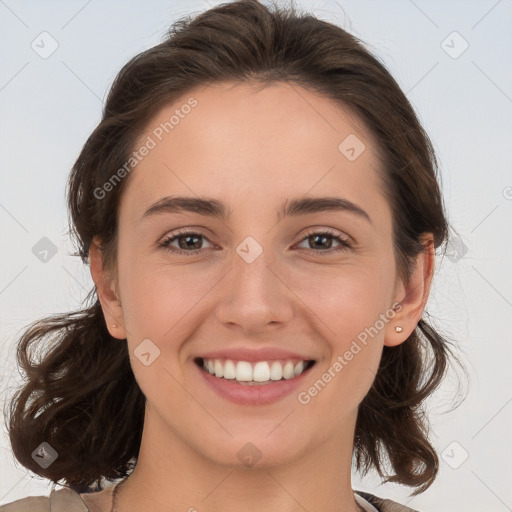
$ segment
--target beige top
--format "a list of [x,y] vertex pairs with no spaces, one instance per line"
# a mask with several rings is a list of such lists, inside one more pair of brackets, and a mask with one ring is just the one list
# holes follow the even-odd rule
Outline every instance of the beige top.
[[[58,490],[52,489],[49,497],[45,496],[32,496],[20,499],[10,503],[0,506],[0,512],[110,512],[112,505],[112,492],[115,484],[107,484],[102,491],[88,494],[86,493],[80,494],[66,487]],[[367,493],[363,493],[368,499],[363,498],[359,493],[361,491],[354,491],[356,501],[365,509],[365,512],[419,512],[391,500],[383,499]],[[90,498],[94,495],[94,501]]]

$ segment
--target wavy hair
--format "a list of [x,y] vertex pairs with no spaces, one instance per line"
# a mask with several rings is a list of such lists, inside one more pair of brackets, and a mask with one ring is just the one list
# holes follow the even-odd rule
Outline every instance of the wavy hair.
[[[97,193],[129,159],[141,134],[161,108],[178,101],[196,87],[223,82],[266,84],[286,82],[305,87],[350,110],[374,136],[382,156],[383,190],[392,209],[394,249],[399,276],[407,281],[415,256],[426,249],[421,242],[422,233],[433,233],[435,249],[444,246],[449,233],[439,182],[435,152],[409,101],[385,66],[355,37],[342,28],[291,7],[266,6],[255,0],[240,0],[219,5],[196,16],[178,19],[171,27],[161,43],[133,57],[120,71],[111,86],[99,123],[87,139],[71,171],[67,185],[70,230],[77,252],[86,265],[93,236],[99,238],[105,268],[115,270],[117,243],[117,211],[128,175],[106,194]],[[103,489],[101,480],[114,480],[128,475],[134,469],[139,452],[144,418],[145,398],[132,373],[127,346],[109,334],[95,288],[91,290],[82,310],[47,317],[29,325],[18,341],[16,357],[27,378],[9,403],[8,432],[15,458],[32,472],[82,493]],[[384,347],[377,375],[369,392],[359,406],[354,439],[355,467],[365,475],[372,467],[387,481],[412,486],[415,495],[427,489],[437,476],[439,459],[428,437],[428,424],[422,403],[442,383],[452,352],[449,341],[423,317],[407,340],[396,347]],[[45,440],[59,453],[57,459],[45,469],[35,462],[31,453]]]

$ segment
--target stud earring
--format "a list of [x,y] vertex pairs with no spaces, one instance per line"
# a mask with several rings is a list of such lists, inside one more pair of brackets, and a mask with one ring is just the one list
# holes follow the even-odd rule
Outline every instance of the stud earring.
[[112,324],[111,326],[112,328],[116,328],[117,326],[117,324]]
[[395,326],[395,331],[398,333],[402,332],[403,330],[404,329],[400,326]]

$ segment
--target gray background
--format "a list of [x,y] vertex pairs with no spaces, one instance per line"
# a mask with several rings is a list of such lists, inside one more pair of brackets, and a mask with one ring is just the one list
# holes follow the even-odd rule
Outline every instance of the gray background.
[[[382,485],[374,474],[363,481],[354,473],[353,487],[391,498],[422,511],[512,511],[511,468],[512,379],[509,367],[512,353],[510,320],[512,316],[512,171],[512,65],[512,0],[453,1],[399,0],[386,2],[353,0],[323,1],[304,0],[295,4],[349,30],[364,41],[389,68],[416,109],[437,150],[442,174],[442,185],[450,221],[459,233],[445,258],[438,260],[438,272],[427,308],[441,329],[456,341],[470,374],[470,387],[461,382],[461,392],[468,388],[468,398],[452,412],[448,412],[458,388],[455,369],[429,403],[433,442],[441,455],[439,477],[426,493],[410,500],[406,486]],[[197,14],[220,1],[26,1],[0,0],[0,232],[1,242],[0,295],[1,405],[11,394],[20,378],[14,363],[15,341],[25,325],[43,316],[78,309],[92,284],[88,268],[70,254],[73,250],[67,235],[67,216],[64,191],[67,175],[85,140],[100,120],[102,101],[116,73],[130,57],[159,42],[172,21],[186,14]],[[24,470],[12,457],[4,424],[0,431],[0,505],[29,495],[49,494],[50,483]],[[48,237],[57,252],[49,252],[43,262],[36,248],[49,247]],[[40,54],[52,49],[52,45],[59,45],[50,56]]]

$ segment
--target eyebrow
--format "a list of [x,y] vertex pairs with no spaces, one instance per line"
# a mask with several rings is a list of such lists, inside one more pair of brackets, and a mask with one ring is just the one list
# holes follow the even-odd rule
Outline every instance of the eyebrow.
[[[223,203],[213,198],[195,197],[165,196],[149,207],[141,217],[141,221],[147,218],[161,214],[168,213],[177,213],[190,212],[212,217],[225,221],[232,217],[232,211]],[[366,220],[371,224],[371,219],[367,212],[353,202],[343,198],[327,196],[329,197],[304,197],[285,201],[280,210],[276,211],[278,223],[283,217],[293,217],[327,211],[340,211],[352,213]]]

